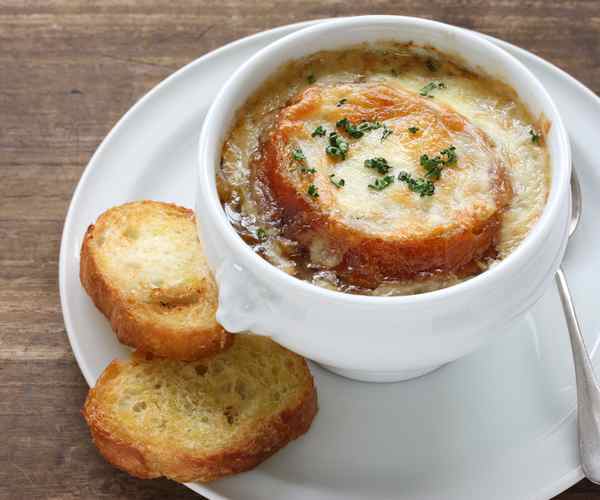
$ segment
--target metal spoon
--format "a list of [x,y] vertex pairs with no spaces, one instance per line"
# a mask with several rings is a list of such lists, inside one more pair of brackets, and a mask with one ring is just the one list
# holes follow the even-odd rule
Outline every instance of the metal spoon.
[[[600,484],[600,387],[596,379],[580,328],[569,289],[563,269],[560,267],[555,275],[559,293],[565,314],[567,326],[570,336],[576,379],[578,428],[580,460],[585,475],[590,481]],[[580,186],[575,172],[573,169],[571,180],[572,204],[572,211],[569,229],[569,239],[573,236],[580,219],[582,207]]]

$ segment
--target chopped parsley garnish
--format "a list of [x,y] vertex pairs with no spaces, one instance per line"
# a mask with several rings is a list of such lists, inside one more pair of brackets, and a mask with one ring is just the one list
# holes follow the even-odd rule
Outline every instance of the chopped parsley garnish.
[[335,179],[335,174],[331,174],[329,177],[331,183],[335,185],[338,189],[343,187],[345,185],[345,181],[342,177],[338,180]]
[[440,152],[440,155],[437,155],[431,158],[426,154],[421,155],[420,160],[420,165],[424,167],[426,171],[426,177],[437,181],[440,177],[443,166],[449,166],[455,164],[457,160],[456,149],[453,145]]
[[292,155],[293,159],[299,162],[302,162],[306,160],[306,158],[302,150],[298,148],[294,150],[293,149]]
[[358,130],[364,133],[369,131],[378,129],[382,127],[382,124],[379,122],[361,122],[357,127]]
[[436,72],[439,68],[439,62],[431,58],[427,58],[426,63],[425,63],[428,70],[432,72]]
[[307,190],[307,194],[314,199],[319,197],[318,189],[317,188],[314,184],[310,184]]
[[436,89],[442,89],[446,87],[446,86],[443,82],[439,81],[432,81],[423,87],[419,92],[421,96],[424,96],[432,98],[434,97],[429,93]]
[[449,146],[449,147],[441,151],[440,154],[444,163],[445,166],[449,166],[455,164],[456,164],[457,158],[456,151],[456,147],[454,146]]
[[426,172],[426,176],[434,180],[438,180],[440,177],[443,164],[441,160],[438,156],[431,158],[429,158],[427,154],[423,154],[420,158],[420,164],[425,168]]
[[364,165],[366,168],[375,169],[379,173],[383,175],[388,173],[392,168],[388,163],[386,159],[382,157],[376,157],[374,158],[368,159],[364,161]]
[[381,123],[377,122],[362,122],[357,125],[352,124],[348,118],[343,118],[336,122],[336,127],[345,130],[351,137],[355,138],[359,138],[363,136],[367,132],[373,130],[378,129],[382,127]]
[[308,85],[309,84],[314,84],[316,82],[316,78],[314,74],[309,74],[307,78]]
[[383,127],[383,132],[381,138],[381,142],[382,142],[393,133],[393,130],[389,128],[384,124]]
[[361,131],[346,118],[343,118],[336,122],[336,128],[340,128],[346,131],[351,137],[358,138],[362,137],[365,133]]
[[312,133],[312,137],[316,137],[317,136],[322,137],[326,135],[326,130],[323,126],[319,125]]
[[346,98],[342,98],[341,101],[340,99],[336,105],[337,107],[341,107],[342,106],[348,102]]
[[374,183],[367,186],[370,188],[379,191],[383,190],[394,182],[394,177],[389,175],[387,175],[382,178],[375,179]]
[[258,240],[263,241],[267,238],[267,233],[265,229],[261,228],[259,228],[256,233]]
[[412,134],[416,134],[419,130],[419,128],[414,126],[410,127],[409,126],[408,131]]
[[329,144],[326,148],[326,153],[331,156],[338,157],[344,160],[349,147],[347,142],[342,139],[336,132],[331,132],[329,135]]
[[529,132],[529,133],[531,137],[531,142],[535,144],[540,144],[541,136],[541,134],[536,133],[532,128]]
[[422,178],[416,178],[412,177],[408,172],[403,171],[399,173],[398,178],[399,181],[405,182],[410,190],[418,194],[422,197],[428,196],[432,196],[435,192],[435,188],[433,182],[429,180]]
[[300,170],[303,174],[309,173],[307,174],[312,174],[316,173],[316,169],[307,167],[305,164],[306,158],[303,152],[300,148],[298,148],[292,151],[292,158],[296,161],[304,165]]

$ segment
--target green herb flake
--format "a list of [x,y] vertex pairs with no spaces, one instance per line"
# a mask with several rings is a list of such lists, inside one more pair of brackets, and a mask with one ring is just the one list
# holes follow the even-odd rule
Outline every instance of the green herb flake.
[[412,177],[408,172],[403,171],[398,174],[398,181],[405,182],[410,190],[420,195],[420,197],[431,196],[435,193],[435,187],[432,181],[422,178],[416,178]]
[[317,172],[318,171],[314,168],[310,168],[304,167],[302,168],[301,169],[301,173],[308,174],[313,174]]
[[389,175],[387,175],[382,178],[375,179],[374,183],[368,185],[368,187],[375,190],[380,191],[386,188],[391,185],[394,181],[394,177]]
[[432,81],[426,85],[420,90],[419,94],[422,96],[433,98],[433,96],[429,94],[433,91],[433,90],[446,88],[446,86],[443,82],[439,81]]
[[307,194],[312,198],[315,199],[319,197],[318,189],[314,184],[310,184],[307,190]]
[[445,166],[450,166],[456,164],[457,158],[456,152],[456,148],[455,146],[451,146],[441,151],[440,154],[442,156],[442,160]]
[[323,126],[319,125],[312,133],[311,136],[314,137],[318,137],[316,136],[322,137],[326,135],[326,130]]
[[359,131],[366,132],[378,129],[382,127],[382,124],[379,122],[361,122],[357,127]]
[[531,137],[531,142],[537,145],[539,145],[541,142],[541,138],[542,136],[532,129],[529,132],[529,133]]
[[364,161],[364,165],[366,168],[373,169],[377,170],[377,172],[383,175],[388,173],[392,168],[388,163],[386,159],[382,157],[377,157],[369,159]]
[[316,78],[314,74],[310,74],[307,76],[307,80],[308,84],[314,84],[316,82]]
[[297,161],[299,162],[303,162],[307,159],[306,158],[302,150],[298,148],[292,151],[292,158]]
[[439,152],[441,153],[431,158],[426,154],[421,155],[420,160],[420,165],[424,167],[426,171],[426,177],[436,181],[440,178],[442,169],[445,166],[455,165],[457,160],[456,149],[453,145]]
[[266,230],[263,228],[259,228],[256,233],[256,236],[258,240],[262,241],[266,240],[268,235]]
[[443,164],[439,156],[431,158],[426,154],[422,154],[420,158],[420,165],[424,167],[426,171],[426,176],[434,180],[438,180],[440,177]]
[[381,138],[381,142],[382,142],[393,133],[393,130],[389,128],[384,124],[383,127],[383,132]]
[[378,129],[382,127],[382,124],[378,122],[362,122],[357,125],[352,124],[348,118],[344,117],[336,122],[336,127],[342,129],[349,135],[354,138],[361,138],[365,133],[369,131]]
[[349,147],[348,143],[341,138],[336,132],[331,132],[329,135],[329,144],[326,148],[326,153],[331,156],[340,158],[344,160],[348,151]]
[[410,127],[409,126],[408,131],[412,134],[416,134],[419,130],[419,128],[414,126]]
[[337,187],[338,189],[342,188],[345,184],[345,180],[342,178],[341,178],[338,180],[335,179],[335,174],[331,174],[329,177],[331,183]]
[[345,98],[343,98],[335,105],[338,107],[340,107],[347,103],[349,101]]
[[348,118],[342,118],[336,122],[336,127],[345,130],[351,137],[356,138],[361,138],[365,133],[361,131],[348,120]]

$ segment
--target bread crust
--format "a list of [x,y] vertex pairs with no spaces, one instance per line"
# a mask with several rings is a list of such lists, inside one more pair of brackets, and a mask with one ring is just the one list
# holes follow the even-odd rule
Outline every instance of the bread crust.
[[[134,313],[138,304],[126,297],[123,291],[116,287],[100,268],[95,253],[94,241],[98,225],[111,224],[110,219],[115,212],[134,205],[141,206],[146,210],[161,209],[167,207],[180,213],[182,217],[194,218],[193,211],[173,204],[150,201],[142,201],[123,205],[109,210],[100,216],[96,224],[88,227],[82,245],[80,260],[80,280],[84,288],[96,306],[109,320],[112,328],[120,342],[131,347],[166,358],[191,361],[222,351],[231,345],[232,335],[225,331],[214,319],[214,310],[209,313],[212,317],[205,318],[202,324],[177,330],[158,324],[150,318],[144,318]],[[217,299],[216,285],[211,277],[205,281],[202,300],[210,300],[216,303]]]
[[188,451],[171,447],[158,450],[147,443],[130,441],[115,429],[103,407],[102,387],[121,374],[128,366],[128,362],[116,360],[107,367],[97,382],[95,388],[90,389],[83,408],[82,413],[90,429],[93,441],[106,460],[118,468],[138,478],[149,479],[164,476],[179,482],[208,482],[226,476],[250,470],[290,442],[308,431],[318,409],[316,392],[313,379],[305,360],[302,365],[308,382],[294,403],[268,419],[257,423],[251,433],[227,449],[204,455],[194,455]]
[[[292,104],[281,110],[272,128],[262,137],[260,154],[256,159],[253,166],[261,177],[275,203],[280,207],[286,235],[306,245],[317,237],[327,242],[328,247],[343,257],[335,270],[351,282],[367,286],[375,286],[386,278],[405,280],[415,278],[424,273],[457,272],[489,253],[498,240],[502,213],[511,199],[511,187],[502,162],[497,158],[489,171],[497,210],[481,218],[469,213],[457,219],[449,232],[433,231],[429,233],[396,235],[384,233],[369,232],[347,223],[338,207],[332,201],[337,190],[320,171],[312,177],[295,175],[289,167],[291,150],[298,139],[308,141],[303,123],[313,118],[319,105],[326,109],[323,113],[332,121],[345,117],[356,123],[363,121],[376,121],[411,115],[440,119],[445,134],[464,133],[469,125],[458,113],[408,92],[404,92],[381,85],[369,86],[365,90],[359,85],[342,85],[345,91],[342,95],[350,96],[350,103],[342,109],[331,106],[324,95],[327,91],[314,87],[305,90]],[[482,147],[492,150],[491,142],[481,130],[470,127],[468,131]],[[320,196],[314,199],[307,195],[307,185],[312,182],[318,185]]]
[[[143,479],[157,478],[161,475],[156,473],[146,461],[143,451],[135,445],[117,437],[109,428],[106,421],[106,416],[96,398],[96,391],[93,387],[88,393],[84,406],[81,411],[90,429],[93,441],[102,454],[110,463],[136,477]],[[104,384],[117,377],[126,366],[126,361],[115,360],[106,367],[95,386]]]

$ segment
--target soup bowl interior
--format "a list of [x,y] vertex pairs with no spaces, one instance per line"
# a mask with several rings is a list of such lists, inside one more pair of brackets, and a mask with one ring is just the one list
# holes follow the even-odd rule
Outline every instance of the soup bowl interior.
[[[516,59],[478,35],[462,29],[423,19],[389,16],[368,16],[328,21],[290,34],[258,52],[233,74],[217,96],[206,117],[199,140],[197,212],[200,232],[209,262],[215,273],[220,292],[218,320],[231,332],[251,331],[270,336],[283,345],[344,375],[363,380],[385,381],[411,378],[469,353],[521,315],[541,296],[559,265],[566,245],[569,209],[570,150],[566,132],[553,102],[539,81]],[[324,50],[339,50],[362,42],[392,41],[434,48],[472,71],[501,81],[512,87],[533,117],[543,117],[552,125],[546,137],[551,174],[551,188],[543,214],[530,233],[511,255],[484,273],[451,287],[418,295],[387,297],[353,295],[324,289],[288,275],[257,255],[241,238],[227,220],[217,193],[216,172],[220,164],[222,147],[239,110],[260,85],[284,63]]]

